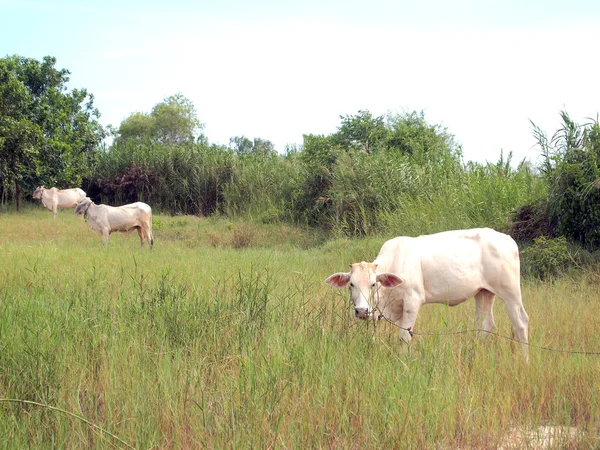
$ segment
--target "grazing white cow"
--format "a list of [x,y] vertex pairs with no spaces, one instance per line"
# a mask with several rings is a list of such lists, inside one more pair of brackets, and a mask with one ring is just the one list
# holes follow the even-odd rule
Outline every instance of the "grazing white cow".
[[142,248],[146,241],[153,247],[152,222],[152,211],[150,206],[142,202],[138,202],[117,207],[105,205],[95,205],[88,196],[80,201],[75,210],[75,214],[79,215],[83,214],[90,228],[103,236],[103,243],[108,244],[110,232],[123,232],[128,234],[137,229],[140,239]]
[[43,205],[54,214],[54,219],[57,216],[58,208],[74,208],[82,199],[86,197],[86,193],[80,188],[76,188],[60,190],[55,187],[47,189],[42,185],[35,189],[33,196],[34,199],[40,199]]
[[488,332],[494,328],[493,304],[496,294],[503,300],[517,339],[521,342],[522,351],[528,361],[528,316],[522,304],[520,281],[520,262],[517,244],[511,237],[488,228],[450,231],[416,237],[397,237],[384,243],[375,261],[351,264],[350,272],[336,273],[327,278],[326,283],[336,288],[343,288],[349,284],[350,296],[355,308],[355,316],[362,319],[386,319],[400,326],[400,337],[406,344],[410,342],[419,309],[422,305],[430,303],[445,303],[453,307],[475,296],[477,327]]

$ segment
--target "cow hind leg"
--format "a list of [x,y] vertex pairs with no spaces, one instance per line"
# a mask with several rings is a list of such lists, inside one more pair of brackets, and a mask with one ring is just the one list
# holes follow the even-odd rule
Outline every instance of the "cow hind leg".
[[504,296],[499,293],[499,295],[504,301],[507,313],[512,323],[515,336],[520,345],[525,358],[528,363],[529,359],[528,331],[529,317],[525,310],[522,301],[520,290],[519,291],[506,293]]
[[148,234],[148,238],[151,248],[152,248],[154,243],[153,239],[153,235],[150,227],[147,232]]
[[495,296],[495,294],[485,289],[481,289],[475,296],[476,310],[476,326],[479,331],[480,329],[480,337],[485,340],[489,335],[488,333],[492,331],[495,325],[493,311],[493,307]]
[[152,249],[153,245],[153,237],[152,233],[151,224],[146,224],[144,227],[144,231],[146,236],[146,240],[149,244]]
[[144,229],[141,227],[137,227],[138,234],[140,238],[141,247],[143,247],[143,246],[146,241],[146,235]]

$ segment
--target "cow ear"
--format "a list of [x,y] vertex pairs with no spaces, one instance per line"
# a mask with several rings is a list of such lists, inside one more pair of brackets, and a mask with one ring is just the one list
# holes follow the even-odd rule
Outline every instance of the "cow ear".
[[392,288],[397,286],[403,283],[403,280],[399,277],[393,274],[389,273],[381,273],[383,274],[378,274],[376,278],[378,282],[380,282],[382,286],[386,287],[387,288]]
[[347,285],[350,279],[350,273],[339,272],[332,275],[328,277],[325,281],[327,284],[338,289],[343,288]]

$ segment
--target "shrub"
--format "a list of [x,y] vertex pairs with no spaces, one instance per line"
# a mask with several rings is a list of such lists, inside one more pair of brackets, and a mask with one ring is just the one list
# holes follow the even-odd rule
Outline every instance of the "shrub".
[[522,261],[521,259],[522,274],[525,276],[531,276],[542,280],[563,275],[574,261],[568,250],[566,238],[562,236],[554,239],[543,236],[533,239],[533,244],[521,251]]
[[245,225],[241,225],[236,228],[233,231],[232,246],[237,249],[245,248],[250,247],[253,243],[255,239],[255,234],[254,230],[249,227]]
[[591,250],[600,248],[600,210],[597,206],[600,202],[600,124],[597,120],[581,126],[573,122],[565,111],[560,113],[564,124],[549,140],[539,128],[534,125],[535,134],[545,159],[542,169],[549,186],[548,204],[551,217],[556,220],[559,233]]

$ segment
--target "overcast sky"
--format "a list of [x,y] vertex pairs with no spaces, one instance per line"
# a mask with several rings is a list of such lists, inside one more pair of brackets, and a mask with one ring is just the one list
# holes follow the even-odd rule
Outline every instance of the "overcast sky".
[[301,143],[303,134],[331,134],[340,124],[340,115],[350,115],[366,109],[376,115],[422,109],[429,123],[443,124],[463,146],[465,160],[497,161],[501,150],[514,152],[514,160],[528,159],[536,163],[539,155],[531,131],[530,119],[551,135],[559,125],[559,111],[566,110],[577,123],[600,112],[600,59],[598,53],[600,38],[600,1],[511,0],[495,1],[396,0],[210,1],[175,0],[167,1],[30,1],[0,0],[0,57],[13,54],[40,59],[46,55],[57,57],[57,67],[71,71],[70,88],[83,87],[93,94],[103,124],[117,125],[133,111],[148,112],[167,96],[180,92],[193,101],[210,142],[228,144],[230,136],[258,137],[272,141],[279,152],[289,143]]

